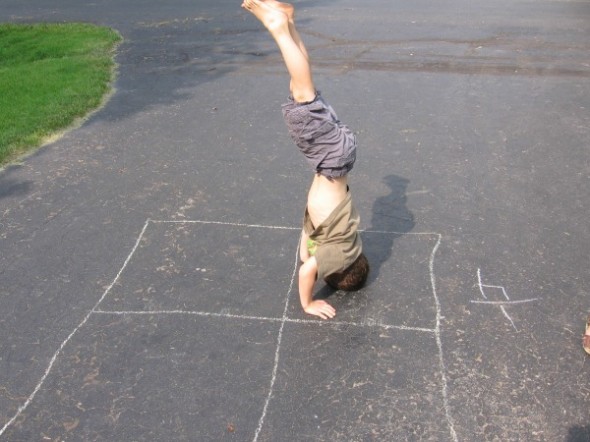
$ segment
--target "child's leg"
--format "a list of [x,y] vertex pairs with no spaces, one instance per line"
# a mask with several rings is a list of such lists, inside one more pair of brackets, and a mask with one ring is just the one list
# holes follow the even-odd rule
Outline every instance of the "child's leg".
[[[294,8],[291,4],[280,2],[276,0],[264,0],[268,5],[283,12],[287,15],[289,23],[289,30],[293,39],[303,54],[309,62],[309,56],[305,46],[295,26],[294,19]],[[291,81],[290,88],[291,94],[293,89],[293,85]]]
[[294,19],[294,8],[292,4],[280,2],[276,0],[264,0],[268,5],[275,9],[279,9],[287,15],[289,22],[289,30],[294,41],[299,47],[301,51],[308,60],[309,61],[308,53],[302,40],[295,26]]
[[[288,16],[282,9],[272,7],[266,1],[258,0],[244,0],[243,7],[251,12],[259,19],[272,35],[276,42],[282,54],[286,66],[291,78],[291,93],[295,101],[300,102],[306,102],[311,101],[316,97],[316,92],[311,73],[311,67],[308,59],[308,55],[299,37],[299,44],[292,34],[290,28],[295,29],[295,35],[298,36],[294,24],[290,24],[290,20]],[[300,49],[303,46],[304,50]]]

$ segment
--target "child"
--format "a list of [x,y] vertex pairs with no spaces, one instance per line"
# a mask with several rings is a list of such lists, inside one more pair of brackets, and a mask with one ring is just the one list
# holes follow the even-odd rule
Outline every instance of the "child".
[[299,270],[299,293],[302,306],[306,313],[326,319],[335,317],[335,309],[324,300],[313,299],[313,288],[316,280],[322,278],[333,288],[345,290],[356,290],[364,285],[369,271],[368,262],[362,252],[362,243],[357,231],[360,218],[352,203],[347,183],[347,173],[352,169],[356,156],[356,140],[353,133],[339,121],[333,109],[327,104],[316,90],[312,78],[308,53],[295,27],[293,6],[276,0],[243,0],[242,6],[258,18],[274,38],[281,52],[290,77],[290,101],[282,106],[283,115],[291,136],[315,171],[315,175],[309,191],[300,246],[300,257],[303,263]]

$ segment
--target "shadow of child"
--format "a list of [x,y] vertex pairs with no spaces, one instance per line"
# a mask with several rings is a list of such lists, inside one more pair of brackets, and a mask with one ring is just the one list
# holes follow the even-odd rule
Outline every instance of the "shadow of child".
[[[371,266],[371,270],[367,285],[376,280],[379,275],[381,268],[390,258],[395,240],[402,235],[412,230],[415,226],[414,217],[406,205],[407,199],[406,193],[409,180],[396,175],[389,175],[382,180],[389,188],[389,193],[375,200],[372,211],[371,227],[360,234],[363,241],[363,249]],[[378,233],[379,232],[393,232],[388,234]]]

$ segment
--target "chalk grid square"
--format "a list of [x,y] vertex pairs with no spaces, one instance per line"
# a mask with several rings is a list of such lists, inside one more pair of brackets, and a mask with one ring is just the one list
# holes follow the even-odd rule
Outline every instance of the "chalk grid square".
[[[286,316],[292,319],[309,318],[302,312],[293,278],[297,269],[297,251],[300,229],[289,228],[194,222],[163,222],[151,222],[126,267],[100,306],[101,311],[134,312],[196,312],[281,319],[288,301]],[[407,234],[401,235],[389,232],[361,232],[365,250],[372,267],[367,287],[356,293],[337,292],[331,299],[338,311],[338,321],[384,324],[434,329],[436,314],[429,264],[433,248],[438,238],[433,235]],[[315,290],[321,293],[323,283],[319,282]]]

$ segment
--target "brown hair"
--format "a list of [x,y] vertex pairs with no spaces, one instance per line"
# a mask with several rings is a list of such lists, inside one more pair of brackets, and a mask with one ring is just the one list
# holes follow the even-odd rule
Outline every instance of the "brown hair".
[[348,291],[355,291],[360,289],[365,283],[367,279],[369,271],[369,264],[367,259],[364,254],[361,253],[357,259],[346,269],[344,271],[327,275],[324,279],[326,283],[334,289]]

